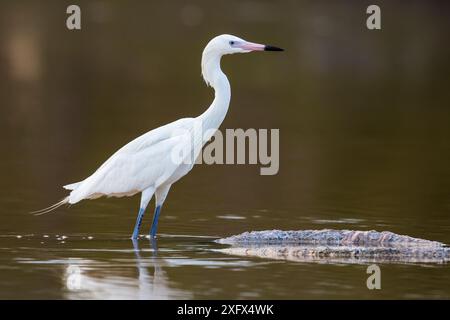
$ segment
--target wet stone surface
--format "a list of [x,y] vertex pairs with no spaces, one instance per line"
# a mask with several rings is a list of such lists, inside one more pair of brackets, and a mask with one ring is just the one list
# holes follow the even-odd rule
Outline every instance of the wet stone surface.
[[220,249],[220,252],[233,255],[248,256],[296,261],[310,261],[358,263],[379,262],[433,263],[444,263],[450,261],[450,248],[439,242],[415,238],[390,232],[338,230],[323,229],[323,230],[283,231],[278,230],[246,232],[241,234],[217,240],[218,243],[233,245],[228,248]]

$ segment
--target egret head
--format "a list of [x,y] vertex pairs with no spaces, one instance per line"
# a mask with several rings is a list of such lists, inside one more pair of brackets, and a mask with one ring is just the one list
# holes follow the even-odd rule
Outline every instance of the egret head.
[[211,68],[218,67],[222,56],[227,54],[242,53],[246,53],[254,51],[283,51],[283,49],[272,46],[250,42],[235,36],[227,34],[223,34],[215,37],[207,44],[203,52],[202,59],[202,73],[207,85],[212,82]]
[[215,37],[208,43],[204,51],[204,52],[213,53],[220,55],[239,53],[247,53],[253,51],[283,51],[283,49],[267,45],[260,44],[247,41],[232,35],[224,34]]

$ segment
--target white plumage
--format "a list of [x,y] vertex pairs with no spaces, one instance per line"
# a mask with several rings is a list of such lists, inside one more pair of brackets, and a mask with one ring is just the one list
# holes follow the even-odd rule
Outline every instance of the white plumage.
[[[211,137],[222,122],[227,112],[231,96],[230,86],[227,78],[220,68],[221,57],[226,54],[241,53],[266,50],[273,51],[282,51],[279,48],[252,43],[231,35],[221,35],[212,39],[204,49],[202,57],[202,74],[206,83],[215,89],[215,98],[210,107],[202,114],[195,118],[183,118],[150,131],[130,142],[115,153],[90,176],[82,181],[64,186],[66,190],[71,190],[69,196],[51,207],[34,212],[39,215],[49,212],[65,204],[74,204],[86,199],[95,199],[103,196],[114,197],[131,196],[138,193],[142,193],[140,210],[132,238],[137,238],[144,211],[155,193],[156,209],[152,227],[151,236],[155,236],[160,209],[170,189],[171,185],[190,171],[202,147]],[[209,133],[205,135],[196,133],[196,129],[201,128],[201,133]],[[175,161],[176,155],[182,157]]]

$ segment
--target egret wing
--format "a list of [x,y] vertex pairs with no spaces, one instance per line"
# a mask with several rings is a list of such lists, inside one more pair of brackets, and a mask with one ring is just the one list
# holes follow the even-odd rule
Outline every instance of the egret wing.
[[172,171],[173,173],[180,164],[173,160],[173,151],[184,147],[189,144],[190,134],[195,120],[191,118],[181,119],[159,128],[153,130],[135,139],[120,149],[114,154],[97,170],[89,177],[83,181],[71,192],[70,199],[70,203],[75,203],[83,199],[94,198],[105,195],[108,196],[117,196],[132,195],[145,189],[149,186],[158,182],[163,177],[168,177]]

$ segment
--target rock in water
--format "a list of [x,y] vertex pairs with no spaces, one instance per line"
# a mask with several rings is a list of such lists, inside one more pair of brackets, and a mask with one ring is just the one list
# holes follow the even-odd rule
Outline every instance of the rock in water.
[[357,263],[390,262],[421,263],[444,263],[450,261],[450,248],[439,242],[415,238],[390,232],[339,230],[324,229],[320,230],[285,231],[275,230],[247,232],[237,235],[217,240],[218,243],[233,245],[229,248],[218,250],[224,253],[243,256],[252,256],[276,259],[282,259],[298,261],[310,261],[330,263]]
[[274,230],[245,232],[241,234],[217,240],[218,243],[229,244],[248,244],[252,243],[257,244],[288,244],[323,244],[346,245],[363,245],[367,246],[372,245],[380,246],[385,245],[415,245],[438,246],[444,246],[441,242],[432,241],[401,235],[386,231],[378,232],[373,230],[369,231],[335,230],[331,229],[325,229],[321,230],[311,230],[289,231]]

